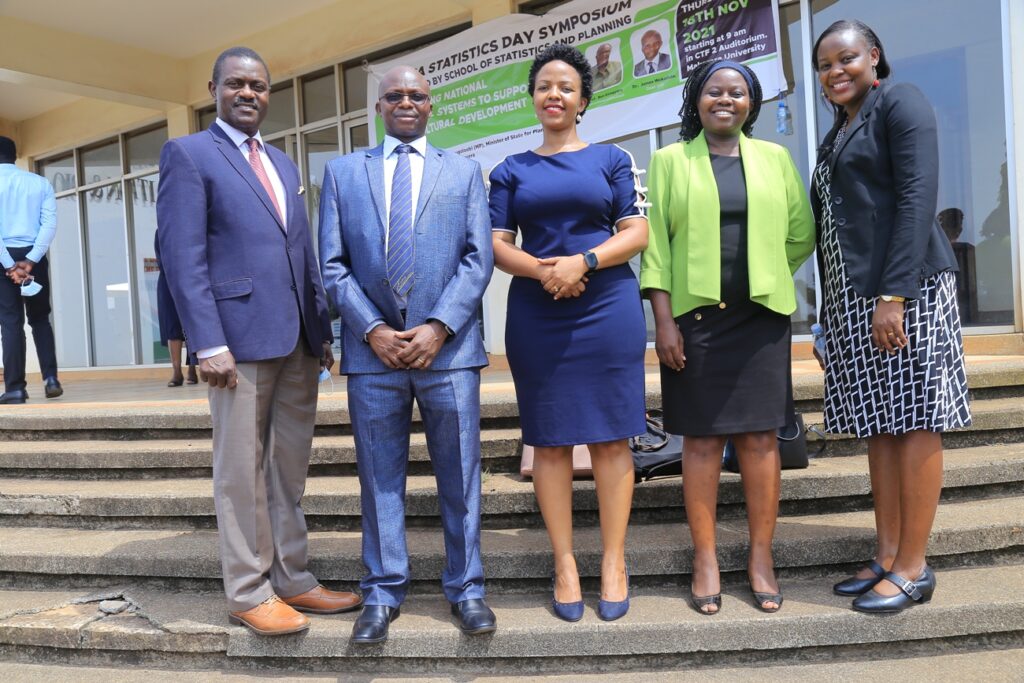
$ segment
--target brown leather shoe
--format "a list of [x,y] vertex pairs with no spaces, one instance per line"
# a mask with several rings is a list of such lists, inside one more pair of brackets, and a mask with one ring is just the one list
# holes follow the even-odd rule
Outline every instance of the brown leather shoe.
[[230,612],[229,617],[230,624],[243,625],[259,635],[283,635],[303,631],[309,628],[310,620],[285,603],[276,594],[272,596],[252,609],[240,612]]
[[283,602],[300,612],[319,614],[333,614],[351,611],[360,607],[363,599],[355,593],[334,591],[328,589],[320,584],[307,592],[288,598],[282,598]]

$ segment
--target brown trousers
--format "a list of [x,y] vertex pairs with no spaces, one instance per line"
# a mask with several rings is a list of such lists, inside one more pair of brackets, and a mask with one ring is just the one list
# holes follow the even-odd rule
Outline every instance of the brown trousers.
[[307,528],[300,503],[305,485],[316,414],[318,360],[307,353],[302,337],[288,357],[237,364],[238,384],[235,389],[209,388],[209,400],[213,424],[213,482],[224,586],[231,612],[250,609],[275,594],[288,598],[316,587],[318,581],[307,569]]

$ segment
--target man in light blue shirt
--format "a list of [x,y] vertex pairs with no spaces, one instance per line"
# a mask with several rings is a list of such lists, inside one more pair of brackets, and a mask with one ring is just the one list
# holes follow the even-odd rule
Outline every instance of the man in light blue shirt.
[[[58,397],[64,392],[58,380],[54,335],[50,321],[50,286],[46,253],[56,231],[56,205],[53,187],[45,178],[15,167],[16,147],[13,140],[0,135],[0,258],[6,277],[0,279],[0,334],[2,345],[5,392],[0,397],[0,404],[21,404],[28,398],[25,379],[26,343],[24,328],[26,317],[31,327],[47,398]],[[36,293],[28,295],[35,288]]]

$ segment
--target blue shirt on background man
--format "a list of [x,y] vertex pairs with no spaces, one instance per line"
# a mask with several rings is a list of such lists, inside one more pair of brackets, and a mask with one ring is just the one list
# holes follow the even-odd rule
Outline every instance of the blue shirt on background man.
[[45,256],[56,231],[56,204],[54,191],[50,183],[44,177],[19,169],[14,163],[0,163],[0,251],[0,261],[5,271],[16,264],[9,252],[9,248],[32,247],[25,258],[37,264]]

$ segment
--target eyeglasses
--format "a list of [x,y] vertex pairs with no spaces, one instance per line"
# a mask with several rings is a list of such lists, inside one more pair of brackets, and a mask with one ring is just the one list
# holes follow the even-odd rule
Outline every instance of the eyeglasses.
[[430,97],[428,94],[420,92],[407,93],[393,92],[387,92],[380,98],[389,104],[394,105],[400,104],[406,97],[415,105],[421,105],[429,101]]

